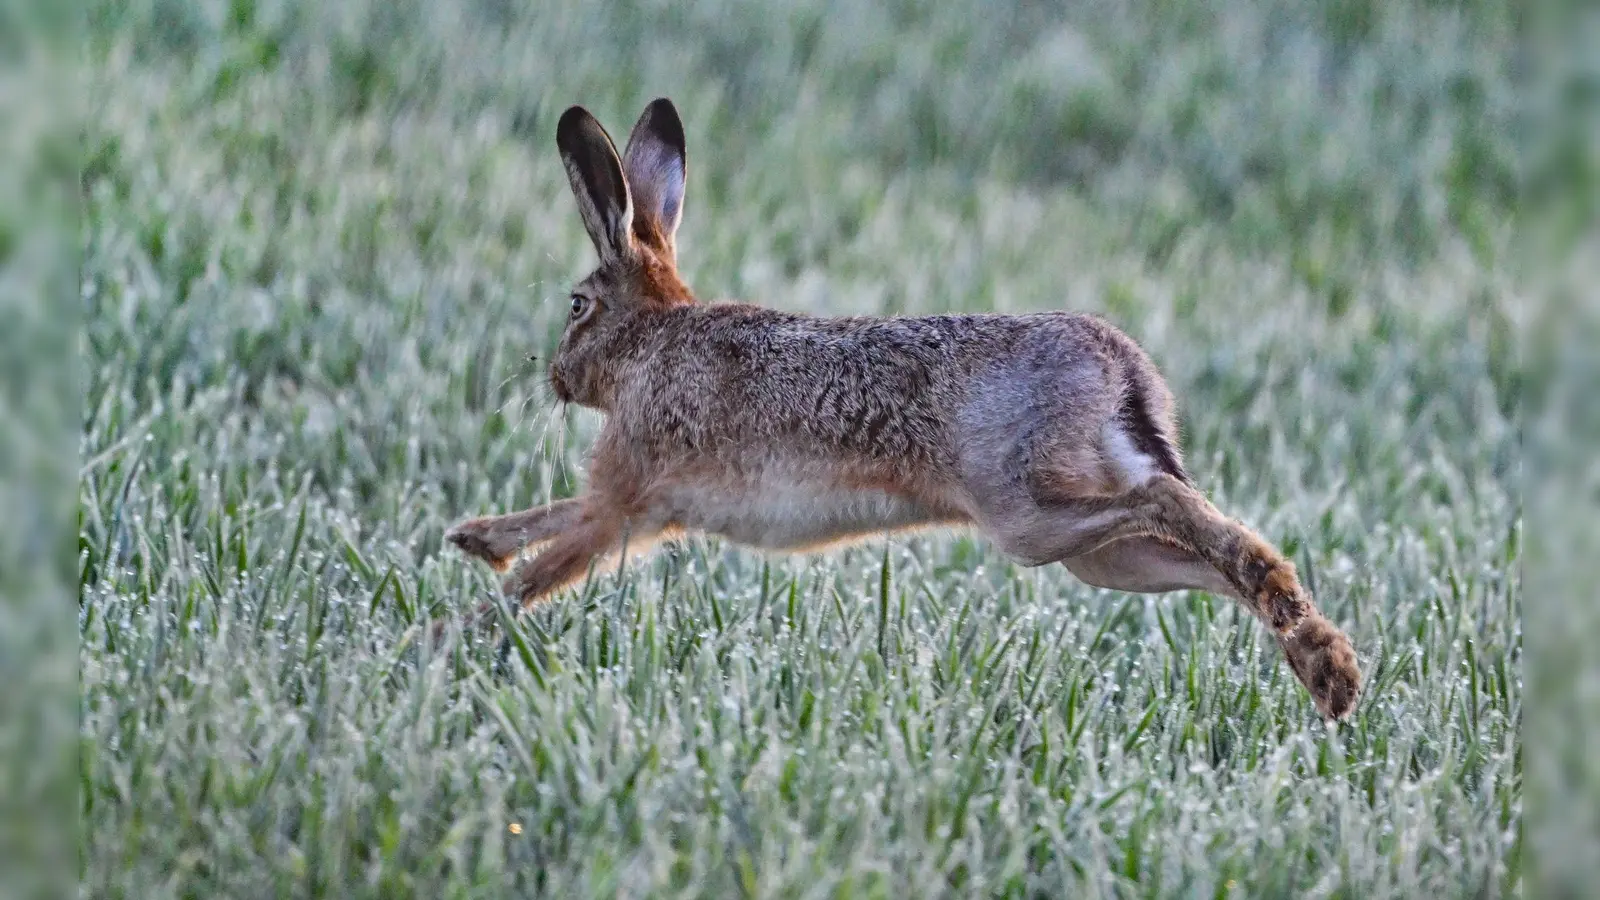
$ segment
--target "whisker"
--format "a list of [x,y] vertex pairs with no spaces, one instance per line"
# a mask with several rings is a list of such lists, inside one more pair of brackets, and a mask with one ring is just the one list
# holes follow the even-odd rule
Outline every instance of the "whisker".
[[[514,371],[501,381],[496,387],[494,393],[501,394],[509,384],[518,379],[526,376],[537,361],[537,355],[531,355],[517,365]],[[522,395],[514,392],[506,396],[506,397],[496,410],[496,414],[503,414],[508,407]]]
[[521,430],[523,424],[526,420],[527,411],[529,406],[537,402],[541,399],[537,391],[529,391],[522,399],[517,411],[516,419],[512,426],[512,431],[516,432]]
[[[533,424],[539,426],[539,440],[542,444],[548,435],[552,417],[559,414],[559,410],[562,405],[552,389],[546,384],[535,385],[519,408],[519,417],[517,423],[513,426],[513,430],[520,430],[522,425],[526,420],[526,411],[529,406],[538,403],[544,408]],[[534,430],[530,425],[529,432]]]
[[505,402],[495,411],[500,414],[504,414],[505,410],[514,402],[521,401],[521,406],[519,409],[519,422],[522,409],[525,406],[532,394],[525,394],[517,392],[513,392],[507,396]]
[[506,396],[504,401],[495,411],[496,414],[503,415],[508,407],[514,402],[519,399],[519,394],[513,393]]
[[557,471],[563,481],[575,480],[575,476],[567,462],[567,455],[565,451],[567,444],[567,434],[569,417],[565,415],[565,403],[560,406],[561,413],[559,417],[560,425],[558,433]]
[[[563,430],[565,421],[564,406],[557,398],[552,397],[552,403],[546,411],[541,425],[539,441],[544,446],[548,446],[551,426],[561,421]],[[554,450],[559,465],[564,456],[565,444],[560,438],[564,431],[558,433],[558,444]]]
[[494,392],[498,393],[504,390],[507,385],[517,378],[526,373],[520,369],[505,377],[496,387]]

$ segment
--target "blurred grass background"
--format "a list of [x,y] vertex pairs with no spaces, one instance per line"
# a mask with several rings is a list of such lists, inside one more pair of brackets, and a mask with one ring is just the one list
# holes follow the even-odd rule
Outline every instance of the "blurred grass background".
[[76,450],[81,432],[80,366],[75,364],[82,328],[75,252],[79,226],[73,214],[77,186],[74,102],[60,50],[76,46],[57,29],[54,42],[31,40],[59,9],[46,9],[37,17],[0,0],[0,323],[0,511],[0,708],[0,897],[57,896],[70,889],[79,858],[77,744],[78,710],[75,543],[78,463]]
[[[83,890],[94,896],[296,895],[565,896],[1505,896],[1521,892],[1523,811],[1519,314],[1531,291],[1516,249],[1532,162],[1518,21],[1504,4],[1143,0],[1125,3],[650,2],[99,0],[89,3],[82,181],[83,398],[77,548]],[[690,183],[680,261],[699,293],[824,314],[1067,308],[1104,313],[1147,346],[1178,392],[1191,463],[1208,492],[1292,552],[1326,612],[1352,632],[1372,688],[1353,726],[1327,731],[1251,620],[1205,594],[1144,598],[1085,588],[1058,570],[1016,570],[976,539],[923,536],[810,559],[771,559],[697,539],[572,592],[498,642],[426,641],[416,623],[474,606],[494,581],[439,546],[443,528],[461,515],[515,509],[576,491],[594,416],[550,408],[527,355],[547,353],[560,331],[566,286],[593,262],[552,146],[555,117],[571,102],[589,105],[620,139],[646,100],[672,96],[689,126]]]

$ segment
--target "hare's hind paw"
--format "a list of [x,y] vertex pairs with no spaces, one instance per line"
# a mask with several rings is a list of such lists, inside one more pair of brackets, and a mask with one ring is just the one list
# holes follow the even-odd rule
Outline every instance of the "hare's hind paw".
[[1295,673],[1309,691],[1318,709],[1326,717],[1335,721],[1345,719],[1357,704],[1361,691],[1361,675],[1352,645],[1346,635],[1320,614],[1313,613],[1304,619],[1293,635],[1281,639],[1285,653]]
[[446,532],[445,539],[463,552],[484,561],[497,572],[504,573],[509,569],[512,561],[521,548],[521,542],[509,540],[507,535],[497,532],[489,518],[479,518],[458,523]]

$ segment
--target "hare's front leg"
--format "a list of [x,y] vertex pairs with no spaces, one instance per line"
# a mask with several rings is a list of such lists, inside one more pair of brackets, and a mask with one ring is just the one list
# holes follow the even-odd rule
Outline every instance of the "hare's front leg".
[[642,550],[652,543],[657,534],[641,534],[621,517],[602,510],[586,509],[577,525],[559,535],[535,556],[519,565],[502,585],[505,596],[518,600],[524,608],[530,608],[540,599],[583,578],[593,564],[617,553],[626,544],[628,550]]
[[498,572],[505,572],[516,557],[530,546],[544,542],[577,526],[582,519],[583,505],[581,499],[570,499],[505,515],[478,517],[458,523],[445,534],[446,539],[467,554],[480,558]]
[[[548,548],[518,569],[504,584],[504,590],[528,606],[533,600],[582,576],[592,558],[607,552],[615,542],[615,528],[594,517],[583,499],[571,499],[506,515],[482,517],[462,522],[448,531],[445,537],[465,552],[483,559],[499,572],[509,568],[512,560],[528,546],[550,541]],[[463,624],[470,629],[491,619],[494,609],[493,603],[484,603]],[[435,622],[433,632],[436,640],[444,633],[448,619]]]

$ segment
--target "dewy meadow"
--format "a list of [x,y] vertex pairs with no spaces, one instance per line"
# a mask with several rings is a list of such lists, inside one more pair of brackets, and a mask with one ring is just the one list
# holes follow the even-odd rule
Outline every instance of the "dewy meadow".
[[[1512,331],[1524,290],[1509,255],[1517,168],[1510,15],[1493,3],[1448,10],[1371,2],[887,4],[801,0],[786,5],[380,0],[99,0],[91,4],[82,239],[85,374],[79,506],[82,859],[91,896],[1185,896],[1489,897],[1519,894],[1523,868],[1520,403]],[[1349,723],[1327,728],[1259,625],[1227,600],[1196,592],[1144,597],[1086,587],[1059,567],[1019,568],[972,534],[933,532],[811,557],[769,557],[699,538],[607,571],[489,635],[431,634],[429,621],[474,610],[498,582],[442,542],[462,511],[505,512],[575,493],[599,419],[553,399],[542,368],[568,312],[567,289],[594,261],[552,142],[557,115],[574,102],[621,123],[653,96],[672,95],[689,129],[690,187],[678,263],[699,294],[819,314],[1068,309],[1103,314],[1145,346],[1176,391],[1191,470],[1212,499],[1285,549],[1326,615],[1351,634],[1368,687]]]

